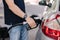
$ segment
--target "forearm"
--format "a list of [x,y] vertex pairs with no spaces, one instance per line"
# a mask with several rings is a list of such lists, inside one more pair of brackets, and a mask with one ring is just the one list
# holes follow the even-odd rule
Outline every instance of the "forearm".
[[22,18],[23,18],[25,14],[14,2],[14,0],[5,0],[9,8],[13,13]]
[[13,6],[9,6],[9,8],[13,13],[22,18],[24,17],[25,13],[18,7],[15,5],[11,5]]

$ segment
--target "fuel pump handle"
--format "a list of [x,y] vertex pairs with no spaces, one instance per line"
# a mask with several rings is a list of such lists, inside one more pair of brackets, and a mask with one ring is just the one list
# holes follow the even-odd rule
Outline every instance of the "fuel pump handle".
[[20,23],[12,25],[8,30],[8,31],[12,28],[17,26],[18,25],[23,25],[27,24],[28,25],[27,30],[30,30],[35,28],[38,27],[39,24],[41,24],[42,20],[41,21],[37,15],[31,15],[33,16],[29,16],[34,19],[37,25],[36,27],[32,28],[31,28],[27,22],[23,23]]
[[38,27],[38,25],[41,25],[42,21],[39,17],[40,16],[35,15],[31,15],[33,16],[29,16],[34,19],[34,20],[37,25],[37,26],[33,28],[32,28],[29,26],[28,30],[33,29],[37,27]]

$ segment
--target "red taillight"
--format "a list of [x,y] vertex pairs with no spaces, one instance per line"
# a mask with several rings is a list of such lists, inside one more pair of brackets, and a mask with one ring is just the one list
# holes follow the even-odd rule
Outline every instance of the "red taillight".
[[[58,30],[53,29],[48,27],[49,26],[44,25],[44,21],[42,24],[42,32],[47,36],[56,40],[58,40],[59,37],[60,39],[60,31]],[[60,18],[60,15],[56,15],[56,17],[54,19],[50,20],[51,21],[58,18],[59,16]],[[45,19],[45,22],[49,22],[49,20],[48,18],[46,21]]]
[[45,26],[44,27],[43,29],[42,27],[42,32],[47,36],[54,39],[58,39],[59,36],[60,38],[60,31],[54,30],[49,28]]

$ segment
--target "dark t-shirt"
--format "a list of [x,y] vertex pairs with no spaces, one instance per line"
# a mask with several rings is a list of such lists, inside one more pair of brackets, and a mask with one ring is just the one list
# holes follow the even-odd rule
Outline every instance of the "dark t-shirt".
[[[5,20],[5,24],[9,24],[7,25],[14,24],[21,23],[25,20],[16,15],[9,9],[7,4],[6,4],[5,0],[3,0],[4,8],[4,14]],[[24,13],[25,11],[25,9],[24,0],[14,0],[14,2]]]

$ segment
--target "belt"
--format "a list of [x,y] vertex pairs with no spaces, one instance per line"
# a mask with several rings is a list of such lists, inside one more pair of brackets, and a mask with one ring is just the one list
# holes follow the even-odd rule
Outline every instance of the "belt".
[[21,22],[23,23],[18,23],[11,26],[8,30],[9,32],[10,29],[19,25],[23,25],[27,23]]

